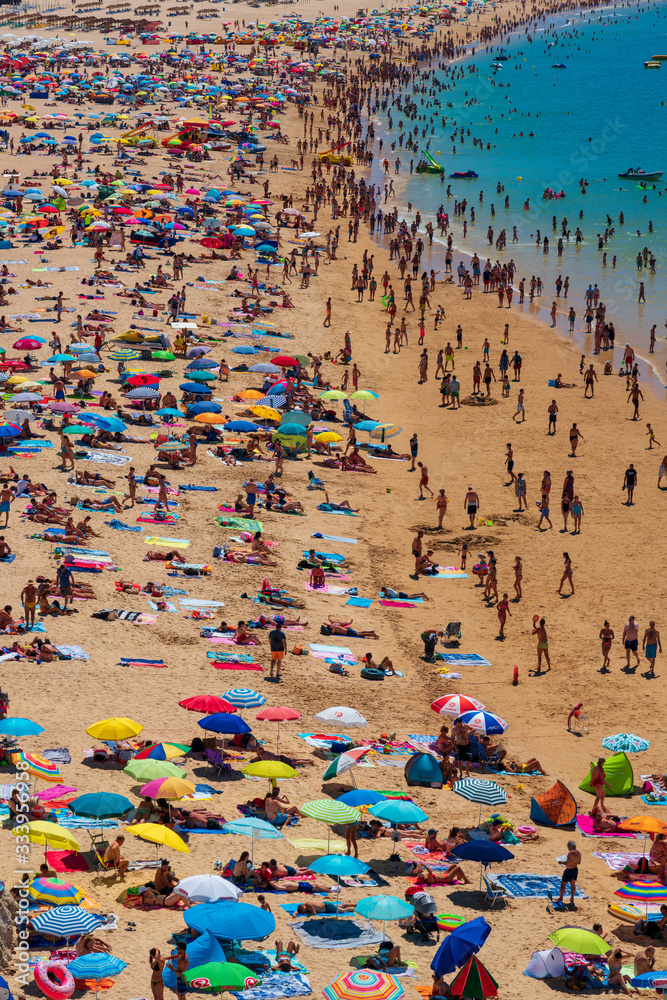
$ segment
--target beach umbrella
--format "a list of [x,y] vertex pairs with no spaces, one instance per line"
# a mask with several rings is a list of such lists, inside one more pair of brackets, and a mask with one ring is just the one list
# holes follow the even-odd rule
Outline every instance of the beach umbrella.
[[124,361],[141,358],[141,353],[129,348],[115,348],[109,352],[108,356],[110,360]]
[[127,967],[127,963],[116,957],[100,952],[95,952],[78,957],[69,964],[68,968],[74,978],[84,980],[89,979],[100,980],[118,975]]
[[275,408],[263,405],[258,405],[249,407],[251,412],[262,419],[271,420],[280,420],[282,417],[281,413]]
[[134,759],[170,760],[170,759],[184,756],[191,750],[190,745],[170,743],[157,743],[145,748],[135,755]]
[[431,963],[431,967],[438,977],[453,972],[458,968],[464,966],[471,956],[479,951],[492,929],[486,920],[481,916],[458,926],[450,933],[437,950]]
[[127,831],[144,840],[154,843],[156,846],[156,858],[159,851],[159,847],[162,846],[185,853],[190,853],[189,848],[185,842],[181,837],[168,827],[157,823],[145,823],[127,827]]
[[350,399],[367,401],[372,400],[376,400],[379,398],[379,394],[367,389],[354,391],[349,397]]
[[226,713],[233,713],[237,711],[236,706],[224,698],[212,695],[194,696],[179,702],[179,705],[189,711],[201,712],[207,714]]
[[271,359],[271,363],[281,368],[288,368],[297,367],[299,364],[299,360],[289,356],[280,355]]
[[461,718],[464,723],[476,732],[488,735],[503,733],[509,724],[498,716],[485,711],[471,711],[462,713]]
[[275,930],[276,922],[272,914],[256,906],[240,902],[219,901],[200,904],[184,912],[183,916],[187,926],[201,933],[207,930],[215,937],[224,941],[261,940],[270,934]]
[[315,441],[321,443],[336,443],[342,441],[342,436],[334,431],[325,431],[315,436]]
[[486,867],[492,863],[497,863],[513,859],[514,855],[502,845],[496,842],[471,840],[457,846],[451,851],[451,855],[464,860],[480,861],[480,891],[482,880],[482,866]]
[[379,424],[370,431],[370,437],[383,443],[388,439],[398,435],[402,430],[402,428],[393,424]]
[[165,416],[172,416],[179,417],[184,416],[180,410],[173,408],[162,408],[154,411],[156,415]]
[[218,875],[205,873],[188,877],[180,880],[178,884],[174,889],[174,893],[178,895],[192,903],[211,902],[220,899],[238,900],[243,893],[239,887]]
[[471,1000],[484,1000],[498,996],[497,988],[498,984],[474,954],[455,978],[450,985],[450,994]]
[[277,706],[263,709],[256,715],[256,719],[260,721],[269,721],[277,723],[277,751],[278,753],[279,747],[280,721],[291,721],[296,720],[302,717],[302,713],[288,707]]
[[212,401],[207,401],[205,402],[198,402],[188,406],[187,415],[190,416],[197,416],[201,414],[220,414],[222,411],[222,407]]
[[642,989],[654,989],[659,990],[661,987],[663,991],[667,988],[667,971],[651,971],[632,978],[629,984],[634,987]]
[[245,709],[262,706],[266,701],[265,696],[247,687],[236,687],[223,692],[222,697],[231,704],[241,711]]
[[99,721],[86,729],[86,733],[95,739],[102,740],[116,741],[130,738],[138,735],[142,731],[143,726],[126,717],[116,717]]
[[78,816],[100,819],[103,827],[103,820],[106,819],[124,816],[134,808],[132,802],[124,796],[119,794],[106,792],[89,793],[79,796],[68,804],[68,808]]
[[322,723],[327,723],[334,724],[338,726],[357,727],[364,727],[368,724],[366,720],[357,710],[342,706],[336,706],[327,709],[319,713],[314,716],[315,720]]
[[471,697],[460,694],[446,695],[439,698],[431,704],[431,709],[438,714],[450,716],[454,718],[461,716],[464,712],[477,711],[483,710],[485,707],[482,703]]
[[0,735],[14,736],[19,737],[37,735],[44,731],[44,727],[29,719],[20,717],[7,717],[0,722]]
[[32,918],[32,924],[36,931],[52,936],[69,938],[89,933],[104,923],[104,919],[76,905],[58,905],[45,913],[39,913]]
[[245,721],[241,717],[225,712],[210,715],[198,721],[198,725],[203,729],[217,733],[235,735],[239,734],[250,733],[251,729]]
[[555,945],[563,950],[572,951],[578,954],[597,955],[601,956],[607,954],[611,949],[607,941],[596,933],[585,928],[574,926],[566,926],[549,934],[548,937]]
[[199,990],[209,990],[216,992],[249,990],[261,985],[262,980],[258,978],[252,970],[237,962],[210,962],[187,970],[184,975],[185,980],[190,987]]
[[[326,781],[338,776],[349,771],[360,762],[361,758],[371,749],[369,746],[355,748],[340,754],[333,759],[323,774],[322,780]],[[352,783],[356,784],[351,773]]]
[[272,839],[283,839],[283,835],[281,831],[266,821],[253,817],[245,817],[223,824],[223,830],[229,833],[242,836],[249,836],[251,839],[251,862],[254,861],[254,842],[258,840]]
[[354,788],[338,797],[337,801],[341,802],[349,806],[358,807],[365,805],[374,805],[386,801],[386,796],[378,792],[370,790]]
[[329,850],[331,825],[335,824],[346,825],[359,823],[360,815],[358,810],[336,800],[320,799],[307,802],[299,809],[303,815],[327,824],[327,854]]
[[70,830],[48,821],[32,821],[13,828],[11,832],[13,836],[27,836],[30,842],[45,846],[45,861],[47,847],[58,850],[80,851],[80,845]]
[[289,779],[297,777],[298,773],[294,768],[282,761],[264,760],[260,761],[252,762],[242,769],[242,773],[249,777],[262,777],[267,778],[271,781],[272,787],[276,788],[278,779]]
[[354,971],[340,974],[327,986],[321,991],[328,1000],[401,1000],[405,992],[396,977],[388,974],[367,969],[359,969]]
[[413,914],[413,907],[404,900],[392,895],[379,894],[374,896],[367,897],[359,901],[356,906],[354,912],[368,919],[383,921],[383,938],[386,938],[386,922],[408,917]]
[[620,733],[607,737],[602,740],[602,746],[607,749],[613,752],[638,753],[648,749],[650,745],[649,741],[633,734],[625,733]]
[[613,894],[629,901],[645,902],[647,908],[649,902],[657,902],[662,903],[667,901],[667,887],[663,883],[653,879],[648,879],[644,881],[628,882]]
[[21,432],[21,428],[19,427],[7,425],[0,425],[0,438],[12,438],[18,436]]
[[224,424],[224,430],[234,432],[247,433],[261,430],[260,426],[249,421],[243,420],[234,420]]
[[38,902],[45,902],[55,906],[68,905],[77,906],[85,897],[84,892],[76,886],[56,877],[36,878],[28,886],[28,893],[30,897]]
[[179,777],[168,776],[155,779],[149,782],[141,788],[140,793],[142,796],[156,799],[162,798],[169,799],[179,799],[193,794],[196,790],[194,783]]
[[383,801],[371,807],[369,811],[375,818],[387,821],[393,825],[419,823],[428,819],[428,815],[424,812],[413,802],[399,799]]
[[66,427],[61,432],[68,435],[89,434],[91,433],[91,428],[80,425],[75,424],[71,424]]
[[171,776],[178,777],[184,777],[186,773],[184,769],[173,764],[168,761],[164,761],[151,759],[147,760],[135,760],[130,761],[123,770],[128,775],[138,781],[146,782],[159,777]]
[[[636,816],[624,820],[618,824],[618,828],[624,830],[637,833],[638,832],[651,835],[662,834],[667,834],[667,823],[659,819],[648,816]],[[646,836],[643,841],[643,853],[645,856],[646,846]]]
[[305,437],[306,433],[304,427],[300,424],[288,422],[288,423],[281,424],[277,430],[279,435],[290,437]]
[[127,399],[136,400],[157,399],[160,394],[158,390],[147,386],[141,386],[131,390],[125,394]]
[[248,371],[250,372],[268,374],[274,374],[279,372],[280,370],[278,366],[268,363],[259,363],[249,367]]
[[479,817],[481,821],[481,805],[494,806],[506,803],[507,799],[505,790],[495,782],[490,780],[467,777],[455,782],[453,786],[454,792],[471,801],[480,805]]
[[[300,425],[306,427],[312,423],[312,417],[307,413],[300,410],[293,410],[288,413],[282,415],[282,419],[285,424],[290,423]],[[280,429],[282,432],[282,427]]]
[[58,782],[62,776],[59,767],[53,762],[44,757],[39,754],[27,752],[22,752],[16,757],[17,763],[21,762],[26,765],[23,769],[27,771],[31,776],[53,783]]
[[319,394],[319,398],[329,401],[335,401],[347,398],[347,394],[341,390],[331,389],[332,390],[327,390]]
[[16,349],[21,350],[38,350],[46,342],[40,339],[29,337],[24,337],[15,342],[12,346]]

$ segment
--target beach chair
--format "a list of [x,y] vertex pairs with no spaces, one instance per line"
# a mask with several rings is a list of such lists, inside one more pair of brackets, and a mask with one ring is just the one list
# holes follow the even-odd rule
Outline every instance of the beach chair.
[[444,646],[450,646],[459,647],[462,636],[461,627],[461,622],[450,622],[445,628],[443,637],[441,641]]
[[586,714],[581,709],[577,709],[572,712],[572,717],[570,721],[570,728],[572,732],[585,735],[589,734],[589,725]]
[[315,476],[312,470],[309,470],[308,475],[308,479],[309,481],[307,489],[311,490],[316,489],[323,490],[325,489],[325,485],[323,481]]
[[227,762],[225,762],[222,753],[214,749],[205,749],[205,757],[211,769],[215,770],[218,777],[226,771],[231,772],[231,765]]
[[508,897],[505,889],[493,883],[489,879],[485,874],[483,877],[486,889],[486,893],[484,899],[484,903],[489,903],[492,909],[496,902],[508,903]]
[[354,413],[351,405],[348,399],[343,399],[343,422],[347,424],[353,423],[354,419]]
[[116,874],[118,874],[116,866],[113,860],[109,861],[105,861],[103,851],[99,851],[96,847],[93,847],[93,852],[95,856],[97,867],[97,872],[110,872]]
[[110,842],[104,837],[104,833],[101,831],[97,831],[89,829],[87,830],[91,844],[91,849],[98,852],[103,855],[108,847]]

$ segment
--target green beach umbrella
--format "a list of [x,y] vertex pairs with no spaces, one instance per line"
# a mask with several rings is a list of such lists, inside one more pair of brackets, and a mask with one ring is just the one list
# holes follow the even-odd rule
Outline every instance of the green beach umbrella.
[[599,955],[605,955],[611,950],[608,942],[592,931],[576,926],[565,926],[548,935],[549,939],[558,947],[578,954]]
[[124,773],[138,781],[147,782],[162,777],[172,776],[177,777],[183,777],[185,773],[183,768],[177,766],[167,761],[155,760],[151,759],[145,760],[138,760],[134,759],[124,769]]
[[91,427],[87,427],[80,425],[69,425],[63,429],[62,433],[69,435],[74,435],[82,433],[84,434],[91,433],[94,429]]
[[196,989],[216,991],[243,991],[260,985],[262,980],[257,978],[252,970],[239,963],[221,962],[211,962],[186,970],[184,977],[188,985]]
[[341,390],[331,389],[333,390],[327,390],[320,394],[319,398],[326,400],[339,400],[347,398],[347,394]]

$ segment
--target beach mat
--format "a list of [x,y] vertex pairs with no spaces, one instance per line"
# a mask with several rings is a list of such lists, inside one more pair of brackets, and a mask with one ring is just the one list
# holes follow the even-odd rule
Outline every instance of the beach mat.
[[577,826],[583,836],[588,837],[636,839],[635,833],[631,832],[595,832],[593,828],[593,820],[588,816],[578,815],[576,821]]
[[[514,898],[548,898],[559,895],[561,883],[561,875],[545,875],[526,873],[512,873],[508,874],[494,875],[493,881],[502,887],[508,895]],[[581,890],[578,884],[575,893],[576,898],[586,899],[590,898]]]
[[46,851],[46,861],[55,871],[66,872],[89,872],[91,869],[83,854],[67,850],[61,851]]
[[213,661],[212,665],[213,665],[215,669],[222,670],[228,670],[259,671],[263,671],[264,668],[258,663],[247,663],[221,662]]
[[329,540],[347,544],[357,544],[358,540],[355,538],[350,538],[342,536],[335,536],[328,534],[319,532],[315,532],[310,536],[314,538]]

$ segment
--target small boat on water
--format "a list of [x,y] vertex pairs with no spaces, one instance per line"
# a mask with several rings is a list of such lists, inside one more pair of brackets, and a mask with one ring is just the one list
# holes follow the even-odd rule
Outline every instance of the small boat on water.
[[657,171],[646,171],[639,167],[634,168],[629,168],[625,171],[618,174],[619,178],[624,179],[630,179],[646,181],[649,180],[657,180],[661,178],[663,174],[663,170]]
[[476,178],[479,176],[474,170],[469,170],[464,172],[460,171],[454,172],[453,174],[449,175],[450,179],[471,179]]

